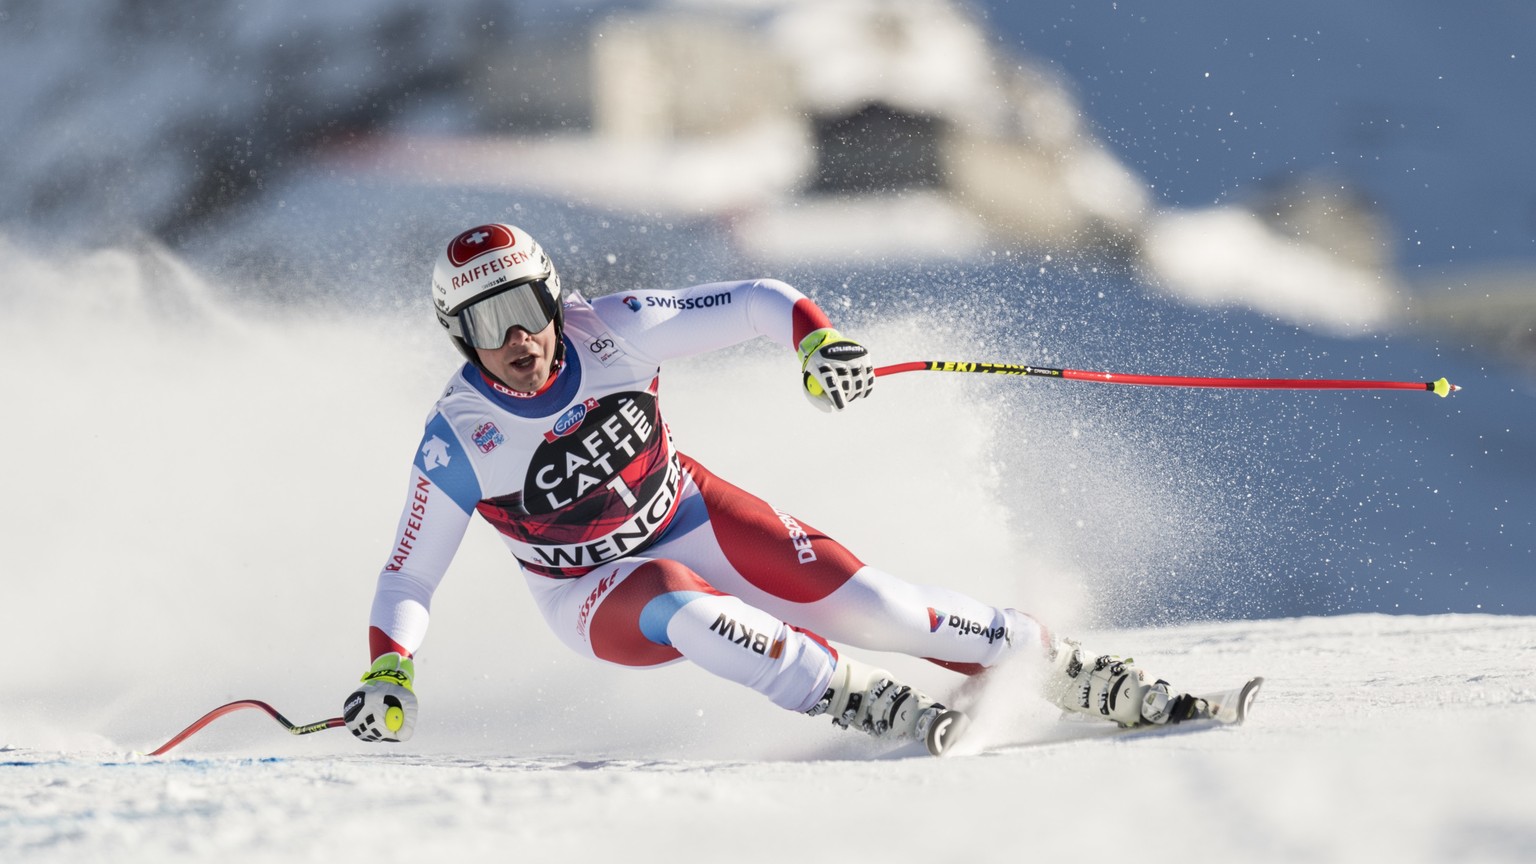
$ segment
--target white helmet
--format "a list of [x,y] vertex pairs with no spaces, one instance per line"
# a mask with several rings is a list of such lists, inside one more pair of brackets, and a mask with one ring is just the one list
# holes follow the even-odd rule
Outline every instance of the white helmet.
[[552,321],[556,324],[556,362],[563,360],[563,317],[559,277],[549,257],[529,234],[513,225],[494,223],[473,228],[456,235],[439,257],[433,271],[432,286],[433,305],[438,319],[460,352],[478,366],[474,348],[496,349],[503,344],[508,330],[515,325],[537,334]]

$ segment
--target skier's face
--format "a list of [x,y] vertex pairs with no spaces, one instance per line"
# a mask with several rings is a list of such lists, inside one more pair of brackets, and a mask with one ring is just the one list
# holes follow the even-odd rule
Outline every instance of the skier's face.
[[521,327],[509,327],[505,343],[498,349],[475,348],[475,352],[483,367],[508,387],[519,392],[533,393],[543,387],[550,377],[556,346],[555,326],[552,321],[537,333],[531,334]]

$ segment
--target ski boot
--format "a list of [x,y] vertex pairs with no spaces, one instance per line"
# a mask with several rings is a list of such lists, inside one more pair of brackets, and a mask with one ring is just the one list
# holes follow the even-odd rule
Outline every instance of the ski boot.
[[964,715],[948,708],[922,693],[893,680],[888,672],[845,657],[840,657],[827,690],[817,704],[806,712],[809,716],[830,715],[835,726],[856,729],[877,738],[897,740],[912,739],[922,740],[932,755],[940,756],[957,737],[965,719]]
[[1045,696],[1063,710],[1113,721],[1123,727],[1171,724],[1210,715],[1203,705],[1205,700],[1172,691],[1168,682],[1159,679],[1147,684],[1142,671],[1135,667],[1132,660],[1105,655],[1086,660],[1078,643],[1067,639],[1051,647],[1052,669],[1046,681]]

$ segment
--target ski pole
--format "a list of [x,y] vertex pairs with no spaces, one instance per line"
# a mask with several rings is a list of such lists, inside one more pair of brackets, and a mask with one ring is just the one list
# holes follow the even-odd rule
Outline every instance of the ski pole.
[[148,754],[152,756],[162,755],[221,716],[245,708],[256,708],[261,709],[295,735],[305,735],[345,725],[344,718],[336,717],[304,725],[295,725],[268,704],[258,700],[239,700],[219,707],[209,712],[160,747]]
[[1134,385],[1223,388],[1268,389],[1388,389],[1428,391],[1443,397],[1460,389],[1443,378],[1430,382],[1411,382],[1364,380],[1202,377],[1146,375],[1050,368],[1026,365],[965,361],[913,361],[874,368],[876,377],[914,371],[956,372],[1048,377],[1060,379]]

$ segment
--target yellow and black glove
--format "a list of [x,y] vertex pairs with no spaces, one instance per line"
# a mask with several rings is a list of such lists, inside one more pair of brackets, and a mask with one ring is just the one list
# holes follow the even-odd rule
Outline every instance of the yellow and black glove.
[[411,738],[417,714],[417,701],[412,688],[414,665],[412,660],[397,653],[387,653],[377,658],[362,679],[362,683],[346,700],[342,714],[348,729],[359,739],[370,742],[379,741],[402,742]]
[[843,336],[831,328],[822,328],[809,333],[799,344],[798,354],[801,361],[803,386],[808,398],[822,411],[844,410],[851,401],[870,395],[875,381],[874,367],[864,346]]

